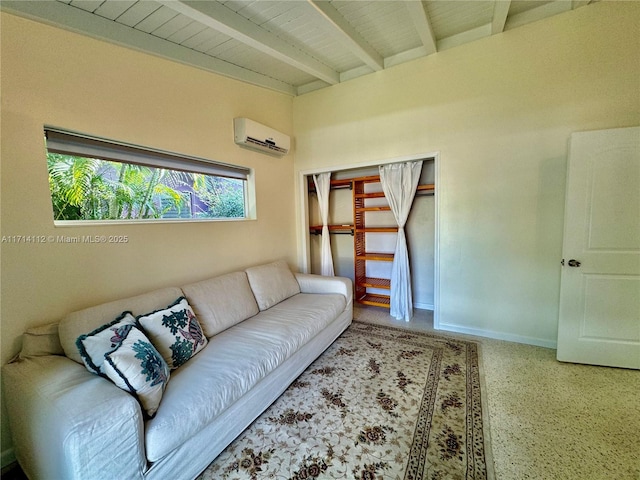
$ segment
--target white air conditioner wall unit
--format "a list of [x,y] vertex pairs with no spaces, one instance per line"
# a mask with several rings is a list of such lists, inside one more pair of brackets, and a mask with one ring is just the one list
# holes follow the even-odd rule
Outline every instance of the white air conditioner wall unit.
[[289,136],[257,122],[247,118],[234,118],[234,142],[240,146],[265,153],[281,156],[285,155],[289,152],[291,140]]

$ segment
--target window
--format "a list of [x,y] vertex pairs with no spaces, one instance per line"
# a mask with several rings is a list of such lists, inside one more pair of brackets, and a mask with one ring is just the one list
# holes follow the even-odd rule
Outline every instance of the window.
[[46,127],[45,132],[49,181],[55,221],[121,221],[170,219],[179,221],[199,219],[248,219],[248,182],[250,169],[111,141],[89,136]]

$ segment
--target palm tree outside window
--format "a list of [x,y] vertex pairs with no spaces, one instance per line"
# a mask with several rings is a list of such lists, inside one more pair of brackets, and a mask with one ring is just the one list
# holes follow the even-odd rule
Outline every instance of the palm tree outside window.
[[249,169],[245,168],[102,139],[52,128],[45,128],[48,170],[54,221],[160,220],[165,219],[185,220],[204,219],[243,219],[249,216],[247,209],[247,194]]

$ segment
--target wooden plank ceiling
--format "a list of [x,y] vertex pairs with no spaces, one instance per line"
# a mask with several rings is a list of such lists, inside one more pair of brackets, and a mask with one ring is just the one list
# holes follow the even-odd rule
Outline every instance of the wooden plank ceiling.
[[592,0],[407,0],[223,0],[219,1],[159,0],[71,0],[19,1],[3,0],[0,4],[2,10],[57,26],[292,95],[300,95],[470,42],[589,4]]

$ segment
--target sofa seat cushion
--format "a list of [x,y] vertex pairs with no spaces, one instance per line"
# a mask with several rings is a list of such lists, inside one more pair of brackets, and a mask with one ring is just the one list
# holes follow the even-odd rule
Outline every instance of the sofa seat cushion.
[[155,417],[147,422],[145,438],[147,459],[151,462],[157,461],[200,431],[218,415],[240,398],[317,334],[338,317],[345,307],[345,297],[338,294],[298,294],[263,312],[211,338],[207,346],[184,366],[173,371],[162,400]]

